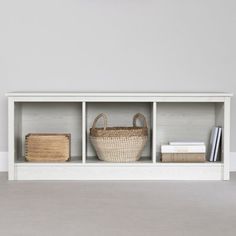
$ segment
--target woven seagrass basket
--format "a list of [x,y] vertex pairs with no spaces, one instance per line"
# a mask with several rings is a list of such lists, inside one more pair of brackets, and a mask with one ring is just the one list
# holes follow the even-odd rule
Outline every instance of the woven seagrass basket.
[[34,133],[35,134],[30,134],[26,135],[25,142],[25,159],[30,162],[64,162],[69,160],[70,158],[70,149],[71,135],[69,134],[62,134],[42,133],[38,134]]
[[[99,159],[103,161],[112,162],[133,162],[138,161],[141,157],[142,152],[147,142],[148,132],[147,124],[146,119],[143,114],[137,113],[133,118],[133,127],[107,127],[107,116],[102,113],[95,118],[92,128],[90,130],[90,139]],[[104,124],[104,128],[96,128],[97,121],[101,118],[103,118]],[[143,127],[137,127],[137,119],[143,120]]]

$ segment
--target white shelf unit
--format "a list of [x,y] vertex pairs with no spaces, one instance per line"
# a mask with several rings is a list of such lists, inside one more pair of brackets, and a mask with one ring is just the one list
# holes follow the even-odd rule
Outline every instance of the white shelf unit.
[[[9,180],[229,180],[230,139],[230,99],[233,95],[229,93],[8,93],[9,145],[9,167],[8,176]],[[139,112],[146,116],[149,130],[148,142],[143,152],[141,160],[133,163],[106,163],[98,160],[89,140],[89,130],[95,117],[102,112],[108,115],[109,126],[132,126],[132,116]],[[160,163],[160,145],[173,141],[203,141],[208,144],[211,130],[214,125],[222,126],[223,130],[221,153],[221,161],[216,163]],[[71,161],[63,163],[32,163],[24,161],[24,142],[26,133],[71,133],[71,141],[72,157]]]

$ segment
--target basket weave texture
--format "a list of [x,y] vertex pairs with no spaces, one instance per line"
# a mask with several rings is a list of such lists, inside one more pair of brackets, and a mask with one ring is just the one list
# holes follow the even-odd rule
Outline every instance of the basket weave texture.
[[25,158],[27,161],[34,162],[64,162],[70,159],[70,142],[71,138],[70,134],[53,134],[49,133],[51,134],[28,134],[25,139]]
[[[133,117],[133,127],[107,127],[107,116],[102,113],[95,118],[92,128],[90,130],[90,139],[93,146],[96,151],[98,158],[103,161],[112,162],[133,162],[138,161],[141,157],[142,152],[147,142],[148,131],[146,119],[142,114],[138,113]],[[104,128],[96,128],[97,121],[101,118],[103,118],[104,124]],[[137,127],[136,123],[138,119],[143,120],[144,126],[142,127]]]

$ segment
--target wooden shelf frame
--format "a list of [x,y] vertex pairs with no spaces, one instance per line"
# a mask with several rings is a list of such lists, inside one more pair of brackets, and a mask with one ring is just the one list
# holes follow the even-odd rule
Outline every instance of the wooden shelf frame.
[[[8,116],[9,165],[8,176],[9,180],[182,180],[229,180],[230,139],[230,100],[233,95],[229,93],[8,93]],[[70,162],[62,163],[28,163],[21,160],[17,160],[16,155],[15,126],[18,122],[16,114],[17,106],[15,105],[21,103],[23,104],[28,102],[45,103],[64,103],[77,102],[81,103],[82,120],[81,141],[82,152],[81,153],[81,158],[76,158]],[[164,103],[188,103],[215,104],[216,110],[220,115],[220,119],[216,116],[215,125],[223,125],[223,133],[222,152],[223,157],[221,162],[213,163],[160,163],[157,158],[157,142],[158,138],[157,134],[158,124],[157,118],[158,106]],[[90,103],[108,103],[106,102],[125,103],[150,103],[151,108],[150,113],[151,122],[150,157],[141,159],[140,161],[133,163],[107,163],[97,160],[91,156],[87,156],[88,142],[88,111]]]

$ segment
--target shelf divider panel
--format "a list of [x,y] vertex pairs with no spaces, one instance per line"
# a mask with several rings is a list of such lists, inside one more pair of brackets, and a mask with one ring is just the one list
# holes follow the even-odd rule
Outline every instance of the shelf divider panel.
[[156,131],[157,127],[156,122],[157,122],[156,120],[157,116],[156,111],[157,113],[157,103],[155,102],[153,102],[153,109],[152,114],[153,112],[152,121],[152,159],[153,163],[156,163],[156,142],[157,136],[156,138],[157,133]]
[[86,120],[87,118],[86,109],[86,102],[82,102],[82,163],[84,163],[85,165],[86,161],[86,122],[87,124]]

